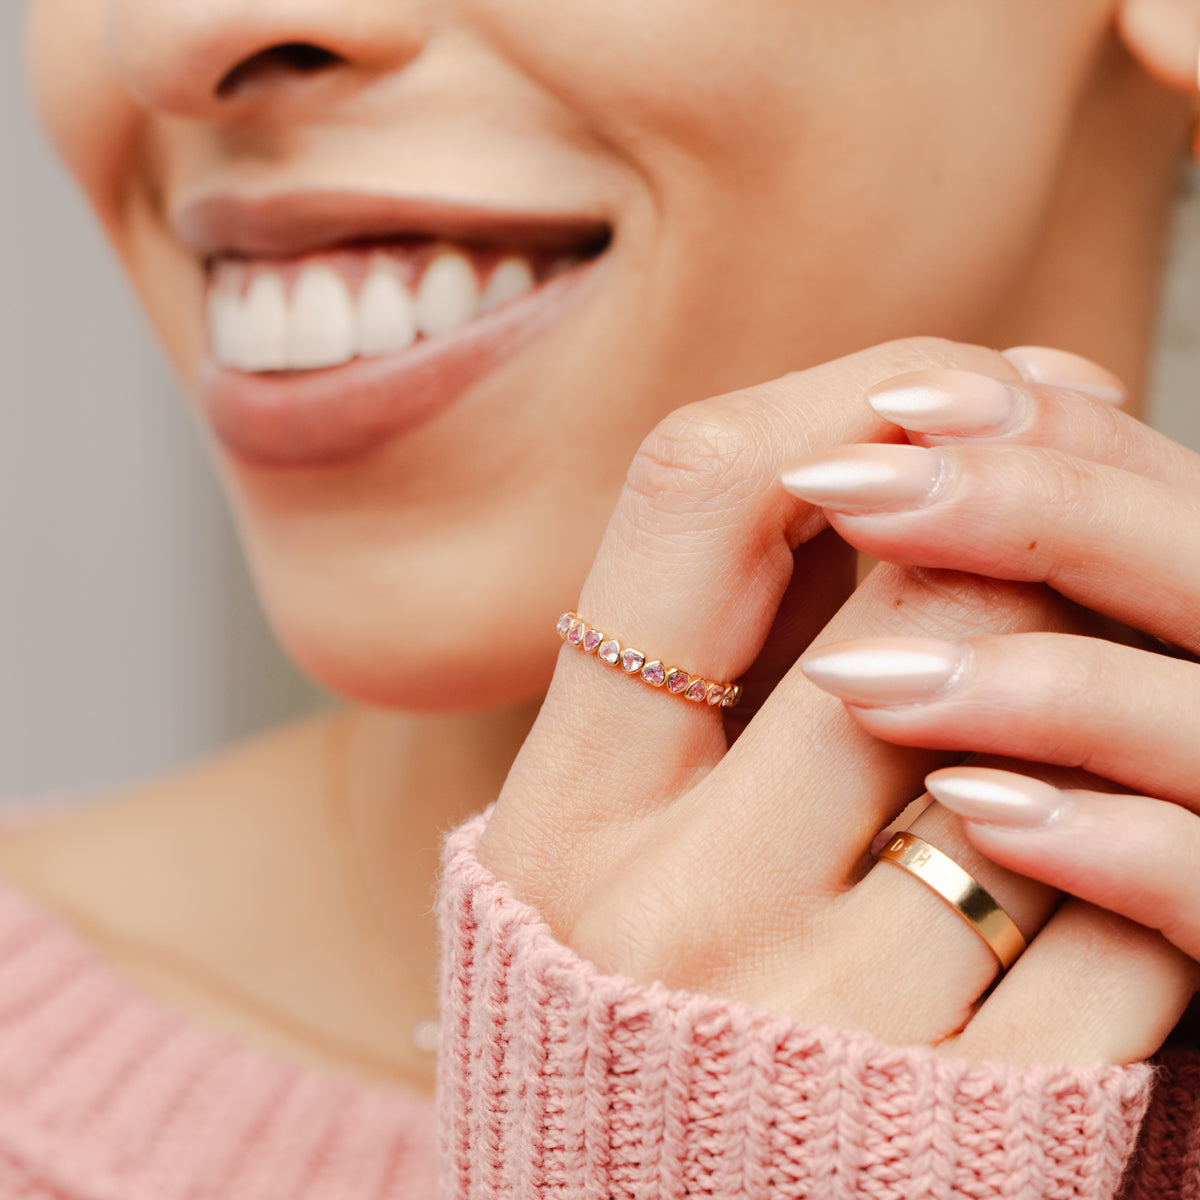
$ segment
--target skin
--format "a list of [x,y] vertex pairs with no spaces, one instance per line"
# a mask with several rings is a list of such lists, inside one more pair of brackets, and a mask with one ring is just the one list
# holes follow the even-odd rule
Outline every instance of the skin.
[[[1186,721],[1200,687],[1193,609],[1198,572],[1188,537],[1200,506],[1200,457],[1097,400],[1067,390],[1037,386],[1018,390],[1014,417],[998,429],[910,433],[911,440],[945,458],[947,472],[931,501],[832,511],[833,524],[851,543],[892,562],[1047,582],[1065,596],[1161,638],[1166,645],[1130,646],[1099,639],[1028,634],[954,644],[963,665],[947,687],[892,696],[887,703],[848,703],[848,710],[871,734],[897,743],[981,750],[1010,759],[1081,768],[1112,783],[1101,791],[1069,786],[1022,792],[1041,802],[1032,807],[963,808],[968,835],[992,860],[1157,929],[1192,959],[1200,958],[1200,910],[1192,899],[1200,830],[1194,780],[1200,765]],[[922,643],[897,640],[885,649],[909,651]],[[1014,772],[1000,783],[1023,788],[1024,775]],[[847,643],[825,648],[832,653],[856,647]],[[868,652],[882,643],[856,643]]]
[[[281,1],[250,16],[228,0],[179,9],[142,0],[44,0],[31,9],[32,69],[47,126],[99,212],[185,382],[195,383],[204,344],[200,265],[169,231],[167,209],[192,187],[256,161],[231,129],[273,128],[281,107],[304,133],[303,148],[271,157],[271,181],[383,179],[388,188],[504,199],[510,177],[531,180],[515,199],[609,219],[616,238],[597,296],[460,408],[363,467],[302,479],[221,463],[266,606],[288,650],[336,692],[393,708],[525,700],[543,688],[553,659],[544,637],[547,599],[576,595],[634,449],[656,420],[685,402],[765,380],[890,338],[926,332],[993,345],[1023,339],[1023,293],[1041,286],[1028,260],[1038,254],[1064,147],[1075,134],[1072,109],[1104,42],[1109,4],[990,4],[966,13],[950,0],[926,6],[922,23],[894,6],[758,5],[751,21],[713,2],[702,19],[691,4],[657,5],[650,24],[642,6],[572,5],[470,3],[439,7],[436,22],[415,6],[361,0],[349,22],[342,4]],[[276,81],[214,103],[213,84],[254,49],[300,37],[336,48],[348,64],[306,85]],[[1068,329],[1038,330],[1041,338],[1108,352],[1113,369],[1137,378],[1144,353],[1136,327],[1112,343],[1079,341]],[[1145,240],[1105,267],[1146,295]],[[507,567],[515,531],[555,549],[521,572]],[[1163,203],[1161,167],[1146,184],[1124,174],[1125,203]],[[446,593],[446,573],[468,562],[489,586]],[[457,116],[451,101],[465,93],[508,137]],[[513,643],[513,656],[499,661],[489,644],[496,623]],[[1162,98],[1128,80],[1122,98],[1149,107]],[[351,152],[341,131],[347,119],[364,130]],[[559,451],[587,437],[586,461]],[[851,156],[843,148],[847,128],[863,140]],[[366,72],[382,73],[387,86],[367,90]],[[422,45],[421,72],[403,69]],[[564,510],[578,534],[566,545]],[[1175,154],[1167,136],[1151,152]],[[421,648],[404,631],[422,629]]]
[[[1160,27],[1112,0],[820,4],[622,3],[468,0],[434,6],[385,0],[208,0],[188,6],[143,0],[35,0],[30,9],[31,74],[48,130],[102,220],[184,381],[195,383],[204,353],[203,264],[171,232],[170,206],[192,186],[254,170],[283,186],[303,179],[549,207],[607,222],[613,239],[586,298],[456,407],[367,460],[303,473],[261,469],[216,453],[270,619],[295,659],[353,706],[350,718],[321,719],[3,843],[0,866],[71,916],[125,968],[170,1001],[288,1052],[426,1084],[429,1071],[406,1046],[406,1026],[431,1011],[433,938],[424,917],[438,831],[495,797],[554,670],[553,615],[576,597],[588,617],[724,679],[756,667],[758,704],[810,639],[858,636],[904,606],[899,631],[984,634],[1075,628],[1052,591],[883,569],[849,601],[851,552],[819,534],[825,519],[811,506],[781,498],[773,478],[793,457],[850,442],[900,438],[861,401],[865,386],[917,367],[946,364],[1013,379],[1012,364],[973,344],[1057,343],[1099,358],[1136,385],[1145,368],[1158,265],[1184,117]],[[789,676],[731,754],[718,713],[687,710],[567,652],[501,801],[484,853],[578,948],[609,968],[772,1004],[805,1019],[855,1024],[900,1040],[943,1041],[961,1027],[990,979],[990,960],[971,933],[903,879],[860,883],[869,836],[915,793],[936,755],[887,748],[861,734],[839,705]],[[1129,1058],[1154,1050],[1191,986],[1180,955],[1121,927],[1125,955],[1105,959],[1144,980],[1147,1017],[1125,1038],[1126,1013],[1102,1010],[1082,1020],[1067,1056]],[[925,939],[887,988],[846,986],[879,975],[879,888]],[[972,857],[956,819],[929,818],[1033,929],[1046,918],[1049,900]],[[217,83],[266,47],[308,41],[338,57],[320,73],[253,68],[223,97]],[[982,1032],[966,1050],[1031,1060],[1063,1040],[1053,1013],[1019,1044]],[[711,903],[648,927],[643,918],[694,877],[698,861],[709,871]],[[838,853],[831,872],[794,875],[819,847],[796,835],[797,803]],[[794,853],[743,887],[764,842]],[[1070,908],[1055,926],[1061,964],[1077,952]],[[1041,998],[1037,973],[1005,1002],[1022,1014]],[[627,748],[617,761],[578,739],[586,727]],[[849,836],[841,826],[849,787],[865,796]],[[787,636],[768,637],[777,604],[794,615]],[[927,1003],[930,971],[949,981],[944,1004]],[[798,993],[796,961],[825,964]],[[366,879],[368,921],[346,883]],[[745,799],[723,810],[714,777]]]

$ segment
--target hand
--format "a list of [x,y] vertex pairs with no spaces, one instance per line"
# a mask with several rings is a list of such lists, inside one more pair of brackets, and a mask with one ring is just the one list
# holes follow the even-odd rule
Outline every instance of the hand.
[[995,862],[1161,933],[1193,960],[1200,959],[1200,898],[1195,885],[1200,849],[1200,644],[1200,458],[1094,396],[1045,384],[1001,382],[954,373],[937,373],[890,381],[872,393],[873,407],[907,429],[914,446],[858,446],[810,457],[786,476],[799,495],[824,504],[838,533],[864,551],[892,563],[976,572],[1004,579],[1046,582],[1064,596],[1170,644],[1143,638],[1138,646],[1065,634],[1020,633],[955,640],[890,638],[825,645],[802,664],[812,680],[844,701],[861,728],[895,744],[974,751],[1086,770],[1116,784],[1122,795],[1060,776],[1056,786],[1028,773],[973,767],[937,771],[927,780],[933,796],[963,816],[970,841]]
[[[953,367],[1019,378],[1005,358],[977,348],[925,341],[889,345],[759,387],[687,407],[660,425],[638,454],[576,610],[620,642],[716,679],[745,678],[750,723],[727,727],[719,710],[663,694],[571,647],[565,648],[541,715],[508,780],[481,846],[485,861],[543,914],[558,935],[605,971],[745,1000],[816,1024],[834,1022],[899,1042],[941,1042],[966,1026],[996,973],[995,959],[975,932],[918,883],[889,865],[869,871],[869,843],[921,790],[921,777],[948,757],[882,743],[861,733],[841,708],[789,667],[806,645],[888,629],[951,638],[1076,628],[1074,613],[1048,589],[953,573],[880,568],[851,596],[853,555],[826,531],[820,510],[790,497],[777,484],[778,471],[803,453],[845,441],[897,437],[863,400],[866,385],[908,369]],[[1177,1016],[1186,990],[1169,982],[1178,966],[1157,940],[1132,932],[1098,969],[1133,985],[1099,989],[1092,1022],[1045,1004],[1046,1022],[1025,1020],[1031,1006],[1062,992],[1070,956],[1028,954],[978,1013],[990,1018],[970,1052],[1013,1060],[1126,1061],[1152,1051]],[[978,876],[1031,937],[1049,916],[1056,896],[996,868],[964,842],[957,821],[934,809],[915,828]],[[1078,944],[1087,913],[1055,917],[1063,941]]]

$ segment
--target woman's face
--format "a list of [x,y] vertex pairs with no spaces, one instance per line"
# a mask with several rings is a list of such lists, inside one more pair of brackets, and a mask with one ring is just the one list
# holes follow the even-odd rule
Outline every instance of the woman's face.
[[480,704],[529,694],[544,684],[557,645],[552,620],[573,603],[634,448],[661,415],[690,400],[755,382],[891,337],[919,333],[986,339],[1033,245],[1078,94],[1111,14],[1104,0],[499,0],[33,0],[30,44],[36,90],[52,135],[101,216],[169,351],[210,424],[262,593],[279,633],[299,661],[335,690],[402,707]]

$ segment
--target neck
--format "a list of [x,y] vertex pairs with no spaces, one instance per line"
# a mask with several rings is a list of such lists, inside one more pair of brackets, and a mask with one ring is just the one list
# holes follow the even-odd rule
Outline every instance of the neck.
[[376,709],[349,708],[331,716],[329,725],[331,772],[341,776],[330,781],[334,802],[342,807],[361,862],[378,887],[388,891],[398,887],[407,888],[414,873],[414,856],[421,860],[420,877],[431,882],[440,839],[452,828],[495,800],[514,759],[537,714],[540,701],[479,713],[400,715]]
[[364,921],[372,930],[379,954],[403,958],[411,967],[431,1016],[434,1008],[436,933],[430,912],[434,903],[441,841],[449,830],[496,799],[512,762],[536,715],[537,701],[483,713],[411,716],[353,707],[331,715],[325,730],[329,778],[323,790],[326,826],[331,843],[341,847],[347,875],[353,880]]
[[407,718],[369,710],[343,710],[253,739],[214,760],[118,795],[60,820],[42,822],[0,843],[0,865],[6,874],[65,914],[149,993],[208,1022],[305,1060],[332,1063],[375,1077],[432,1089],[434,1057],[412,1041],[419,1024],[436,1017],[436,931],[432,910],[440,840],[451,827],[493,800],[537,710],[531,705],[484,714]]

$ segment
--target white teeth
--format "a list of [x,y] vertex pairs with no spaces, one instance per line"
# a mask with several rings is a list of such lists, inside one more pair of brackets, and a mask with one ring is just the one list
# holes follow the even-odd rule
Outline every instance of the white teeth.
[[241,360],[241,335],[244,328],[239,297],[231,287],[217,285],[210,289],[207,300],[209,332],[213,355],[218,363],[224,366],[236,366]]
[[462,254],[452,250],[439,252],[429,264],[420,283],[416,299],[418,329],[424,335],[431,336],[452,331],[470,321],[476,315],[478,304],[478,287],[474,269],[469,259]]
[[528,293],[535,287],[535,281],[532,269],[525,259],[517,257],[508,257],[498,262],[489,279],[480,302],[479,311],[486,312]]
[[339,274],[329,267],[321,265],[308,265],[301,270],[293,289],[287,341],[287,363],[291,369],[307,369],[334,366],[348,361],[355,356],[355,308],[348,288]]
[[253,373],[333,367],[359,357],[378,357],[398,353],[412,345],[418,336],[431,337],[458,329],[480,315],[527,294],[538,285],[530,262],[513,254],[496,263],[481,294],[475,263],[467,254],[452,248],[438,248],[428,263],[414,297],[393,254],[378,252],[371,257],[366,275],[355,297],[343,276],[326,262],[310,262],[298,270],[289,295],[285,271],[229,259],[217,266],[206,297],[212,355],[220,366]]
[[416,308],[412,297],[392,267],[382,257],[376,257],[358,296],[356,343],[358,355],[366,357],[382,356],[398,352],[408,347],[416,338]]
[[243,371],[261,371],[282,370],[287,366],[288,304],[282,279],[276,272],[266,271],[254,278],[241,304],[241,321],[239,365]]

